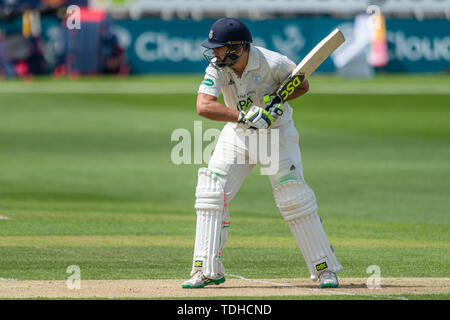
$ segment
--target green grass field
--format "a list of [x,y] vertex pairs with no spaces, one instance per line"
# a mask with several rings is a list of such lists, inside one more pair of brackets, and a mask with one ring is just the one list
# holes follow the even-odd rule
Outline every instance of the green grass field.
[[[80,265],[82,279],[183,279],[190,274],[195,228],[194,196],[198,168],[205,165],[174,165],[169,157],[176,142],[171,142],[171,132],[180,127],[193,132],[194,121],[202,120],[195,112],[196,90],[203,75],[178,76],[159,76],[124,79],[92,78],[72,82],[68,80],[36,79],[29,83],[18,81],[2,81],[0,89],[0,278],[24,280],[67,279],[66,268],[70,265]],[[379,265],[382,277],[446,277],[450,276],[450,76],[381,76],[371,80],[358,81],[318,75],[311,78],[311,93],[293,102],[295,125],[299,132],[305,178],[316,194],[325,230],[344,268],[341,277],[370,277],[366,270],[369,265]],[[231,229],[223,258],[228,273],[249,278],[300,278],[309,277],[304,261],[286,224],[275,206],[267,177],[254,170],[230,206]],[[221,128],[224,124],[203,120],[203,128]],[[426,299],[449,299],[450,294],[419,296]]]

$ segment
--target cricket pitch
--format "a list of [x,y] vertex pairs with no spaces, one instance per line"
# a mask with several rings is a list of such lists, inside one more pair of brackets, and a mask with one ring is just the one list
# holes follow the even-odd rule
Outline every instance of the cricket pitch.
[[340,288],[332,289],[318,289],[318,283],[305,278],[295,279],[243,279],[228,277],[226,283],[219,285],[211,285],[201,289],[181,289],[181,283],[186,279],[156,280],[81,280],[79,289],[69,289],[66,280],[0,280],[0,299],[9,298],[17,299],[40,298],[61,298],[78,299],[82,298],[117,299],[123,298],[148,299],[159,299],[170,298],[181,299],[185,298],[236,297],[262,297],[305,296],[327,296],[338,295],[355,296],[363,298],[368,296],[384,299],[402,299],[401,295],[412,294],[450,294],[450,278],[381,278],[380,288],[367,288],[366,278],[340,278]]

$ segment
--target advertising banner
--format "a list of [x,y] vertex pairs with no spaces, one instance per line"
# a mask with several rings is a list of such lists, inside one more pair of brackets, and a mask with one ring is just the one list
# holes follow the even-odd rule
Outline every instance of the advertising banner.
[[418,21],[403,19],[388,19],[386,22],[389,51],[389,62],[385,69],[391,72],[437,72],[450,71],[450,21],[443,19]]
[[[207,64],[203,57],[203,49],[199,44],[207,38],[210,26],[215,20],[203,20],[199,21],[185,20],[177,20],[165,21],[157,19],[147,19],[145,20],[119,20],[114,23],[113,31],[118,37],[120,43],[126,48],[131,67],[132,73],[142,73],[155,72],[159,73],[174,72],[203,72]],[[380,70],[388,72],[443,72],[450,69],[450,21],[445,19],[429,19],[420,21],[412,19],[386,19],[386,37],[388,45],[389,63]],[[253,34],[254,44],[260,46],[283,53],[295,62],[299,62],[319,41],[335,28],[339,27],[343,31],[348,43],[353,42],[354,26],[354,19],[314,18],[303,18],[299,19],[278,19],[259,21],[252,21],[243,19]],[[319,67],[318,72],[333,72],[335,68],[332,59],[328,59]]]
[[299,0],[295,1],[289,0],[260,0],[256,1],[242,0],[198,0],[169,0],[90,0],[89,5],[93,8],[101,8],[114,10],[121,9],[157,12],[161,11],[184,12],[210,13],[236,11],[247,12],[251,12],[306,13],[330,14],[341,13],[353,13],[365,12],[368,7],[372,5],[376,5],[380,7],[383,13],[413,13],[418,10],[425,13],[439,13],[449,9],[450,6],[447,0],[349,0],[345,1],[339,0]]
[[[126,52],[131,74],[157,73],[203,73],[207,65],[200,43],[208,37],[210,27],[215,20],[209,19],[196,21],[179,19],[167,21],[156,19],[131,19],[111,20],[110,31],[115,35],[120,46]],[[387,63],[380,64],[374,71],[391,72],[448,72],[450,68],[450,19],[425,19],[420,21],[415,19],[386,18],[384,22],[383,37],[387,42]],[[297,63],[324,37],[337,27],[345,34],[346,41],[339,49],[349,57],[354,55],[350,49],[358,47],[359,51],[367,50],[367,59],[372,49],[368,43],[366,49],[357,46],[361,28],[357,27],[355,32],[355,18],[341,19],[329,17],[310,18],[255,20],[242,19],[252,32],[254,44],[282,53]],[[62,61],[67,43],[67,27],[57,17],[41,17],[42,31],[41,37],[45,43],[44,53],[49,66],[55,61]],[[22,19],[18,18],[0,22],[0,33],[7,35],[21,32]],[[336,69],[334,56],[325,61],[316,72],[334,72]],[[79,55],[83,55],[83,49],[88,47],[85,42],[80,48]]]
[[[126,46],[132,72],[202,72],[207,65],[203,55],[204,48],[200,44],[208,37],[209,29],[214,20],[191,21],[181,20],[162,21],[158,20],[123,20],[115,22],[114,31],[117,35],[120,43]],[[267,21],[252,21],[244,20],[252,32],[254,44],[260,46],[283,53],[294,61],[298,61],[312,49],[318,41],[329,33],[341,21],[328,19],[308,19],[288,20],[279,19]],[[332,71],[334,67],[332,61],[327,61],[320,67],[322,71]]]

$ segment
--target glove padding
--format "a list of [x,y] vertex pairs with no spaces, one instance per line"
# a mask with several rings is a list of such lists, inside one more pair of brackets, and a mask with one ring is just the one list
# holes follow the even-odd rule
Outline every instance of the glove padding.
[[247,112],[241,111],[238,118],[238,123],[246,124],[249,128],[252,127],[258,129],[267,129],[272,126],[274,122],[273,118],[269,112],[263,108],[256,106],[252,106]]
[[281,117],[285,110],[286,109],[284,105],[280,103],[273,103],[273,100],[277,97],[273,95],[264,95],[263,99],[266,109],[272,117],[274,123],[280,117]]

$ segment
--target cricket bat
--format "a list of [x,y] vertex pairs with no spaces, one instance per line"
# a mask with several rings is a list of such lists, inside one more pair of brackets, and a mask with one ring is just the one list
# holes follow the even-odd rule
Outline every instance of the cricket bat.
[[327,57],[331,55],[345,40],[344,36],[340,30],[337,28],[317,44],[301,61],[289,76],[275,93],[276,97],[272,101],[271,105],[266,108],[267,109],[277,103],[284,103],[309,76],[325,61]]

